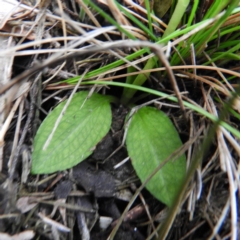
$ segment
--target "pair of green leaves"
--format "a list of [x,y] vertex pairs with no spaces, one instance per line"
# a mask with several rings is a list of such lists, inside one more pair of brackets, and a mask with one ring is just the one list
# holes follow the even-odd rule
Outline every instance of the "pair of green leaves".
[[[67,109],[63,114],[61,119],[55,131],[52,132],[57,120],[60,116],[66,102],[59,104],[45,119],[39,129],[34,140],[34,148],[32,158],[32,167],[31,172],[34,174],[45,174],[68,169],[76,165],[91,155],[95,147],[108,132],[111,125],[111,115],[110,98],[95,93],[88,99],[88,92],[83,91],[74,95]],[[128,152],[135,170],[141,181],[144,181],[160,163],[164,161],[168,156],[182,145],[181,141],[176,130],[170,120],[163,112],[151,107],[143,107],[133,115],[128,128],[126,142]],[[171,205],[182,181],[185,175],[186,167],[186,161],[184,156],[182,156],[174,162],[169,162],[147,183],[146,187],[152,195],[167,205]],[[46,143],[51,132],[53,135],[47,145]]]

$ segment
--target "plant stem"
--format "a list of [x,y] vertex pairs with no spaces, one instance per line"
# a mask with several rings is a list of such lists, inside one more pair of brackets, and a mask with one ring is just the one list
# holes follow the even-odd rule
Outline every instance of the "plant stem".
[[[121,99],[121,103],[124,105],[127,105],[132,98],[133,96],[137,91],[138,90],[134,89],[125,88],[122,95]],[[141,74],[137,75],[137,76],[133,82],[132,84],[139,86],[143,85],[144,83],[148,78],[150,74],[150,72],[143,74]],[[156,61],[157,61],[156,57],[152,57],[154,58],[150,58],[145,65],[143,70],[147,70],[152,68],[156,65]]]
[[164,33],[163,36],[163,38],[174,32],[179,24],[185,12],[187,7],[188,7],[190,0],[179,0],[177,3],[176,7],[171,18],[167,28]]
[[225,22],[228,17],[232,12],[238,5],[239,4],[239,0],[236,0],[232,1],[221,1],[224,7],[226,3],[231,2],[231,3],[225,13],[213,26],[213,27],[208,30],[205,34],[206,38],[203,38],[202,36],[202,40],[203,40],[200,45],[196,46],[197,50],[196,55],[200,54],[205,48],[208,42],[211,38],[219,29],[221,25]]

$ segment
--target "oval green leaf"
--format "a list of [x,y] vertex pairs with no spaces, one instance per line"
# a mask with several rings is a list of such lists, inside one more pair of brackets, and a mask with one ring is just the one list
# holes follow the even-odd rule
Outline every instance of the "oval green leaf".
[[[161,163],[183,144],[182,143],[174,126],[170,120],[163,112],[151,107],[143,107],[134,114],[130,123],[127,134],[126,142],[128,153],[132,161],[132,164],[138,176],[143,183],[159,165]],[[149,192],[156,198],[168,206],[171,206],[178,190],[186,173],[186,159],[183,154],[180,158],[174,161],[170,161],[153,176],[146,186]]]
[[34,140],[32,159],[32,163],[31,174],[45,174],[68,169],[74,166],[84,160],[93,152],[94,148],[109,131],[111,124],[111,111],[109,98],[95,93],[88,99],[88,92],[82,91],[74,95],[57,128],[50,142],[45,149],[44,146],[53,129],[56,122],[66,102],[66,100],[60,104],[48,115],[39,128]]

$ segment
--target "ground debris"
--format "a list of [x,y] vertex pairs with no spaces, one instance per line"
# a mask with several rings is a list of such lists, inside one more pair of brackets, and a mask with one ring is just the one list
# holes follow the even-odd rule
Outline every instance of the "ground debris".
[[85,189],[85,191],[89,193],[93,193],[95,197],[99,198],[102,197],[112,197],[115,195],[116,189],[114,179],[112,175],[100,169],[96,169],[94,166],[86,161],[83,161],[83,162],[79,164],[75,167],[73,169],[73,177],[76,182]]

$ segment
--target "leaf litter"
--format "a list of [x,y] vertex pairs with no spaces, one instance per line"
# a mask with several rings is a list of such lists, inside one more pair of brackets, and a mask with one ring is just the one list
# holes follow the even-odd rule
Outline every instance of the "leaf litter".
[[[20,62],[25,57],[27,65],[21,65],[19,71],[14,64],[12,70],[16,82],[20,82],[22,78],[19,74],[25,71],[25,78],[31,83],[11,108],[12,115],[8,114],[7,132],[3,134],[4,148],[3,147],[0,198],[0,239],[31,239],[34,235],[41,239],[79,239],[80,235],[84,239],[106,239],[120,218],[125,207],[140,183],[129,160],[117,170],[113,167],[128,156],[125,147],[120,148],[109,160],[103,161],[121,145],[124,122],[127,111],[120,106],[112,106],[113,116],[112,128],[109,134],[96,148],[91,156],[83,163],[78,165],[71,170],[51,175],[32,176],[27,170],[22,171],[22,167],[26,165],[26,160],[30,162],[32,158],[25,158],[26,154],[31,156],[33,139],[40,122],[45,118],[47,113],[69,93],[63,89],[72,87],[55,83],[61,81],[63,74],[70,76],[76,76],[83,72],[86,67],[96,68],[107,63],[117,56],[112,57],[108,51],[95,53],[90,56],[78,56],[74,59],[69,59],[57,65],[49,66],[36,74],[31,70],[34,61],[44,62],[51,57],[56,59],[70,49],[72,51],[83,44],[95,44],[104,38],[102,33],[109,39],[113,39],[121,34],[113,29],[107,30],[96,30],[97,37],[90,37],[85,40],[63,50],[61,54],[54,53],[55,47],[59,47],[65,42],[73,40],[73,36],[77,36],[86,33],[81,30],[97,29],[87,18],[79,22],[76,3],[67,2],[62,6],[68,16],[61,18],[58,12],[51,12],[50,9],[55,9],[56,3],[49,3],[38,8],[33,8],[34,4],[30,2],[20,4],[26,15],[17,15],[5,26],[22,26],[22,22],[13,22],[27,16],[24,26],[29,32],[28,39],[39,41],[32,44],[37,50],[31,49],[19,56]],[[234,196],[236,185],[234,180],[238,174],[239,142],[223,128],[218,128],[217,138],[204,158],[202,165],[198,167],[197,172],[189,185],[178,215],[172,225],[167,239],[193,239],[197,238],[208,239],[225,239],[230,237],[232,224],[240,212],[233,212]],[[145,190],[141,192],[145,202],[139,197],[128,212],[117,234],[115,239],[146,239],[153,231],[152,223],[156,226],[166,218],[167,208]],[[187,140],[188,136],[194,136],[200,127],[209,128],[209,122],[193,112],[188,113],[192,116],[192,123],[187,124],[178,110],[174,110],[164,106],[167,102],[163,101],[163,108],[171,117],[180,130],[183,141]],[[202,87],[196,96],[187,95],[198,103],[203,105],[211,112],[216,114],[213,99],[215,86],[210,83],[207,91]],[[199,139],[188,148],[188,162],[201,146],[201,140],[206,132],[205,130]],[[9,51],[14,57],[14,52],[25,48],[20,44],[13,50],[9,47]],[[42,12],[45,17],[39,26],[36,18]],[[191,81],[186,81],[183,88],[192,90]],[[82,172],[92,180],[84,185]],[[102,217],[109,217],[109,223],[103,228]],[[52,40],[51,37],[63,37],[59,33],[64,29],[65,33],[65,38]],[[104,87],[97,87],[96,91],[103,93],[110,90]],[[161,87],[156,83],[153,76],[151,80],[154,87],[160,91]],[[51,69],[54,74],[53,82],[47,75]],[[87,90],[91,88],[81,85],[80,90]],[[126,54],[121,50],[116,50],[115,54]],[[239,122],[233,119],[232,124],[239,126]],[[100,26],[106,24],[100,17]],[[97,57],[101,59],[100,63],[93,60]],[[105,77],[114,76],[115,72],[111,73]],[[27,59],[27,54],[35,57]],[[147,215],[147,210],[151,214],[150,219]],[[3,85],[9,87],[13,82]],[[25,35],[20,41],[25,42]],[[52,49],[53,55],[48,54]],[[38,39],[46,39],[45,42]],[[56,95],[54,91],[59,90]],[[86,57],[89,61],[84,61]],[[52,89],[47,91],[48,87]]]

